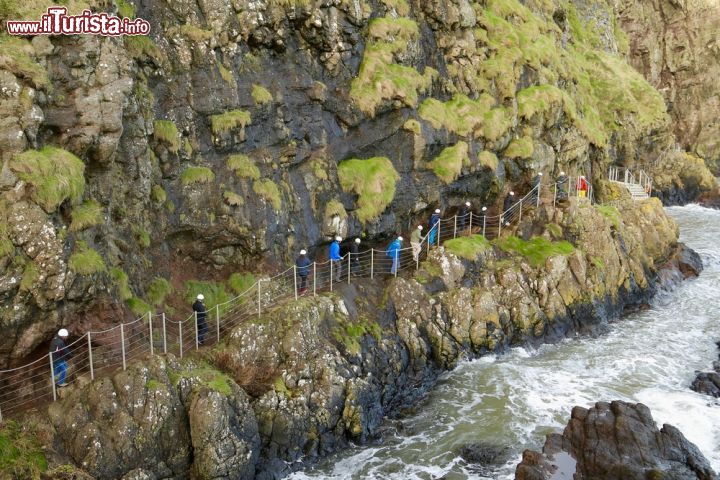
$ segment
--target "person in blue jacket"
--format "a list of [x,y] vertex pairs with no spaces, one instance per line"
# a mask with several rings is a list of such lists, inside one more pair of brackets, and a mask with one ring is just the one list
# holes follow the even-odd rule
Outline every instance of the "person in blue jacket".
[[399,235],[388,247],[386,252],[388,257],[392,258],[391,274],[396,275],[398,267],[400,251],[402,247],[403,238]]
[[50,347],[50,352],[52,360],[53,371],[55,382],[58,387],[64,387],[67,385],[65,381],[67,370],[67,364],[66,359],[73,357],[65,342],[69,335],[68,330],[62,327],[52,341]]
[[336,236],[334,241],[330,244],[329,257],[331,261],[331,266],[334,270],[334,281],[341,281],[342,277],[342,258],[340,254],[340,243],[343,239],[339,236]]
[[302,249],[300,252],[300,254],[296,260],[296,268],[297,274],[300,279],[300,284],[298,288],[298,293],[302,295],[307,291],[307,282],[310,270],[309,266],[310,267],[312,263],[308,257],[306,250]]
[[436,209],[434,213],[431,216],[430,220],[428,237],[428,241],[430,245],[435,245],[435,242],[439,227],[440,215],[441,212],[440,209]]

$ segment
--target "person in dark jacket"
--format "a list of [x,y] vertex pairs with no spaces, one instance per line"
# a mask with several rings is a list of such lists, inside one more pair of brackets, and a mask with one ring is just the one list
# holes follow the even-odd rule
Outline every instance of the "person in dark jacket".
[[50,352],[52,359],[53,371],[57,387],[62,387],[66,386],[65,380],[67,371],[67,364],[66,359],[72,358],[72,354],[66,344],[66,340],[69,335],[68,330],[63,328],[59,330],[57,334],[53,339],[50,345]]
[[534,177],[533,182],[533,188],[534,188],[541,184],[542,180],[543,174],[544,173],[540,172]]
[[460,208],[458,212],[457,219],[457,226],[459,231],[463,231],[468,224],[470,216],[471,208],[471,203],[467,200]]
[[506,197],[503,204],[503,210],[501,220],[505,225],[508,225],[509,217],[508,210],[516,203],[514,191],[510,191]]
[[567,187],[568,188],[569,179],[565,172],[561,171],[559,176],[556,181],[556,190],[557,200],[566,200],[568,197]]
[[361,238],[357,238],[350,244],[350,253],[351,270],[354,275],[361,275],[361,266],[359,258],[359,246],[361,242]]
[[299,291],[298,289],[299,294],[304,294],[307,290],[307,282],[311,265],[312,263],[307,256],[307,252],[304,249],[300,251],[300,254],[296,260],[296,266],[297,274],[300,279]]
[[207,334],[208,330],[208,326],[206,320],[207,311],[206,307],[204,303],[204,294],[198,294],[195,301],[192,306],[192,308],[196,315],[197,323],[198,344],[203,345]]
[[438,233],[439,227],[441,209],[436,209],[434,213],[431,216],[430,220],[428,237],[428,241],[430,245],[434,245]]

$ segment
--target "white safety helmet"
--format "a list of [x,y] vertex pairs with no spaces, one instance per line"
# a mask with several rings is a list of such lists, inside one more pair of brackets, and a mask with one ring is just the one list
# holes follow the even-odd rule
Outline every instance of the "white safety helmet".
[[402,236],[398,236],[397,239],[398,240],[402,242],[403,241],[403,237]]
[[564,176],[565,174],[564,170],[563,172],[562,170],[560,173],[560,176]]
[[204,295],[202,294],[198,294],[196,298],[201,301],[204,300]]
[[361,239],[360,238],[356,238],[355,241],[355,243],[359,243],[357,244],[361,243]]
[[424,226],[420,225],[417,227],[419,230],[423,230],[423,227]]
[[335,239],[335,241],[339,242],[343,240],[342,239],[340,236],[336,236]]
[[300,255],[306,255],[307,253],[305,249],[303,249],[300,251]]
[[441,214],[441,210],[439,208],[435,210],[435,213],[439,214],[440,212]]
[[69,334],[68,330],[63,328],[58,331],[58,336],[63,337],[68,337],[69,335]]
[[472,204],[468,201],[464,203],[466,204],[465,205],[468,207],[472,206],[470,205]]
[[513,195],[515,194],[514,191],[510,191],[509,193],[511,196],[515,196]]
[[543,174],[544,173],[540,172],[539,171],[538,176],[543,176]]
[[487,211],[487,207],[483,206],[482,209],[483,212]]

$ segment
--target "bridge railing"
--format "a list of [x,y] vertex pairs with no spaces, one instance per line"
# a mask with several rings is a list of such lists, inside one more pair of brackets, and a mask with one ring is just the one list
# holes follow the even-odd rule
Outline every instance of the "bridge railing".
[[[497,238],[511,225],[520,223],[525,216],[533,214],[544,196],[553,195],[553,204],[558,200],[559,189],[557,184],[546,186],[539,184],[508,209],[496,215],[470,213],[442,219],[430,229],[418,245],[401,248],[394,259],[386,250],[373,248],[356,254],[347,254],[338,261],[313,262],[308,268],[305,276],[295,265],[269,278],[259,279],[247,289],[228,301],[213,306],[205,313],[206,330],[195,312],[181,320],[171,320],[165,312],[157,313],[149,312],[129,323],[123,323],[102,331],[88,331],[67,346],[74,356],[69,362],[68,378],[84,377],[90,380],[121,369],[125,370],[130,360],[154,355],[170,353],[183,357],[205,345],[216,345],[236,327],[244,322],[260,317],[284,300],[316,295],[324,291],[332,291],[343,284],[389,277],[419,269],[421,261],[427,257],[431,248],[451,239],[470,234],[480,234],[489,239]],[[59,373],[49,353],[25,365],[0,371],[0,419],[58,398]],[[577,182],[570,181],[568,195],[578,191],[572,188]]]

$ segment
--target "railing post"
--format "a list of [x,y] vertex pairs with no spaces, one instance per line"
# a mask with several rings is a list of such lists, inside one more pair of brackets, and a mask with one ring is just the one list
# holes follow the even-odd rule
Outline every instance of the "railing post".
[[316,296],[317,276],[316,267],[317,263],[315,262],[313,262],[313,294],[314,298]]
[[257,282],[258,295],[257,298],[258,304],[257,309],[257,311],[258,319],[261,315],[261,287],[260,287],[262,279],[259,279]]
[[437,223],[437,246],[440,246],[441,242],[440,238],[441,236],[441,218]]
[[88,336],[88,348],[89,360],[90,370],[91,380],[94,380],[94,369],[92,352],[91,337],[91,333],[89,330],[87,334]]
[[426,235],[427,245],[426,255],[429,256],[430,248],[430,237],[431,237],[430,233],[432,230],[432,226],[429,233]]
[[180,321],[179,324],[179,343],[180,357],[182,360],[183,356],[183,345],[184,341],[182,331],[182,321]]
[[219,305],[220,304],[216,305],[216,313],[217,339],[217,343],[221,342],[220,341],[220,314]]
[[297,302],[298,298],[297,277],[297,266],[293,264],[294,287],[294,293],[295,299]]
[[394,260],[395,262],[394,277],[397,277],[397,273],[400,267],[400,259],[399,250],[395,250],[395,256]]
[[483,219],[482,234],[484,238],[486,234],[486,215],[483,215]]
[[374,275],[374,249],[371,248],[371,261],[370,278],[373,279]]
[[498,233],[498,239],[500,238],[501,234],[501,230],[502,224],[504,220],[504,215],[501,215],[499,220]]
[[151,356],[154,356],[154,344],[153,346],[154,341],[153,337],[152,318],[152,312],[148,312],[149,318],[149,324],[150,344],[150,352]]
[[453,238],[456,238],[457,230],[457,215],[455,215],[454,218],[454,223]]
[[125,343],[124,324],[122,323],[120,324],[121,342],[121,351],[122,357],[123,371],[127,370],[126,369],[126,360]]
[[538,209],[540,205],[541,189],[542,181],[541,179],[537,186],[536,198],[536,206]]
[[348,262],[347,269],[348,267],[347,280],[349,286],[351,279],[351,277],[350,279],[351,273],[351,253],[348,253]]
[[53,360],[52,356],[52,352],[48,353],[50,364],[51,377],[51,381],[53,397],[53,401],[56,401],[57,397],[56,388],[56,384],[54,368]]
[[469,233],[472,234],[472,229],[473,213],[474,212],[470,211],[469,216]]
[[195,337],[195,341],[196,349],[197,351],[199,348],[199,339],[198,322],[197,311],[195,311],[194,314]]
[[519,215],[518,224],[522,222],[522,208],[523,204],[521,200],[519,208]]
[[2,416],[2,412],[0,407],[0,423],[1,425],[3,421]]
[[163,353],[167,355],[167,344],[166,325],[166,321],[165,314],[163,311],[162,316],[162,320],[163,340]]
[[330,260],[330,290],[332,293],[333,289],[333,272],[335,267],[334,262],[334,260]]
[[554,208],[556,207],[557,193],[557,182],[555,182],[554,187],[553,207]]

